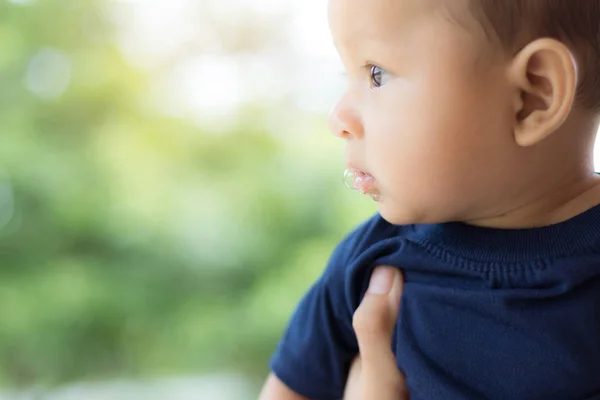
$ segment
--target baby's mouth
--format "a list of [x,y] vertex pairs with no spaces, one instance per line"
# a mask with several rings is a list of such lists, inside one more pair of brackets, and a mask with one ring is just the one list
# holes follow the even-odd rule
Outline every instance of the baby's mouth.
[[344,176],[344,182],[347,188],[358,191],[363,194],[369,195],[373,200],[378,201],[380,200],[380,195],[379,191],[375,188],[376,182],[375,178],[371,175],[362,171],[352,168],[350,168],[345,171]]

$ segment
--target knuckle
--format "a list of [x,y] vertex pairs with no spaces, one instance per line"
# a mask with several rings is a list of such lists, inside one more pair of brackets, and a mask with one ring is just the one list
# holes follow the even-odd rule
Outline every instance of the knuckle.
[[389,316],[382,304],[375,303],[367,304],[372,306],[359,307],[354,314],[352,324],[356,334],[361,337],[380,335],[386,332],[389,327]]

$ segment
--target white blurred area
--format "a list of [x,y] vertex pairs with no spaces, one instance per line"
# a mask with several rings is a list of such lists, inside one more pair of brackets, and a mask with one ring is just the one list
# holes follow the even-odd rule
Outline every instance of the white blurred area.
[[202,124],[212,126],[234,120],[238,110],[246,103],[275,104],[286,103],[305,112],[324,114],[332,107],[342,88],[342,69],[328,33],[326,2],[319,0],[304,0],[300,2],[286,2],[278,0],[172,0],[167,2],[160,0],[115,0],[115,15],[122,30],[122,48],[129,62],[155,72],[157,97],[160,101],[159,107],[170,114],[190,117]]

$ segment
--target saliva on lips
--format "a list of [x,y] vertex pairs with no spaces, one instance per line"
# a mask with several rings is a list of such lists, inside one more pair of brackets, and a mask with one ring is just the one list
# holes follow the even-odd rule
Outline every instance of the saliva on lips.
[[376,180],[373,176],[362,171],[355,169],[347,169],[344,174],[344,182],[347,187],[353,190],[359,191],[361,193],[370,196],[373,200],[378,201],[380,200],[380,193],[375,187]]

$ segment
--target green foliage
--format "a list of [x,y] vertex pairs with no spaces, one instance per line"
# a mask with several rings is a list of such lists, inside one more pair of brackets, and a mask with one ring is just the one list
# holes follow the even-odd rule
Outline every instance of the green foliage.
[[[214,134],[181,119],[166,116],[148,106],[151,77],[127,64],[120,52],[103,2],[87,0],[44,0],[21,6],[5,2],[0,5],[0,319],[0,381],[5,385],[56,384],[79,379],[209,372],[231,368],[260,376],[265,373],[267,360],[298,299],[319,274],[334,246],[350,228],[375,210],[368,201],[348,192],[341,184],[341,147],[337,158],[330,155],[338,145],[324,133],[325,119],[291,112],[288,131],[275,135],[268,130],[271,113],[290,112],[287,106],[253,105],[229,132]],[[31,77],[33,61],[42,53],[51,63],[41,70],[42,78]],[[57,94],[53,75],[43,78],[44,73],[69,74],[64,92]]]

